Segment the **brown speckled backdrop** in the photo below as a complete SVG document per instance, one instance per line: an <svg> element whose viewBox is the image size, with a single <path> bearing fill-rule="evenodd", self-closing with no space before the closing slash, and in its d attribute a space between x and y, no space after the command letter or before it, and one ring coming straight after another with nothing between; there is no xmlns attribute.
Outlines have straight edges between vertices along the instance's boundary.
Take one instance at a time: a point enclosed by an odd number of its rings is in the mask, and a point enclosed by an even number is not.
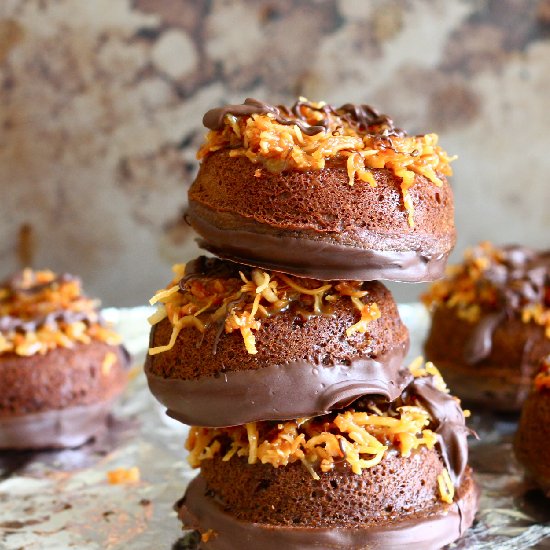
<svg viewBox="0 0 550 550"><path fill-rule="evenodd" d="M26 263L81 273L90 292L99 294L106 304L127 305L143 303L152 291L168 282L170 264L196 254L191 233L179 222L189 184L197 167L193 154L204 135L200 116L209 107L250 96L276 101L290 101L298 94L334 102L370 102L392 115L400 125L414 132L437 131L446 150L458 154L453 182L457 200L458 250L481 239L523 242L550 247L550 0L233 0L1 0L0 9L0 277ZM399 289L399 297L413 298L420 288L408 285Z"/></svg>

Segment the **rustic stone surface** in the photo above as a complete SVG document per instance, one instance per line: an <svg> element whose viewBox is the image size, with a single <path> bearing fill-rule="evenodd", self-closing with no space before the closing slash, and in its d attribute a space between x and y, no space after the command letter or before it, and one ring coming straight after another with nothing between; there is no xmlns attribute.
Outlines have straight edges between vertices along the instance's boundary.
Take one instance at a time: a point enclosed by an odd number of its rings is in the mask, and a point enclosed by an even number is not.
<svg viewBox="0 0 550 550"><path fill-rule="evenodd" d="M81 273L91 291L113 304L138 304L167 280L170 262L196 255L193 235L180 223L186 192L197 168L193 155L204 133L200 116L210 106L251 96L277 101L290 101L298 94L334 102L370 102L392 115L401 126L417 132L437 131L446 150L459 155L454 179L460 248L483 238L544 245L550 222L546 207L550 116L549 102L550 14L547 0L493 0L486 2L428 0L373 2L354 0L215 1L131 0L8 0L0 4L0 235L0 277L24 262ZM410 298L418 292L417 286L406 290Z"/></svg>

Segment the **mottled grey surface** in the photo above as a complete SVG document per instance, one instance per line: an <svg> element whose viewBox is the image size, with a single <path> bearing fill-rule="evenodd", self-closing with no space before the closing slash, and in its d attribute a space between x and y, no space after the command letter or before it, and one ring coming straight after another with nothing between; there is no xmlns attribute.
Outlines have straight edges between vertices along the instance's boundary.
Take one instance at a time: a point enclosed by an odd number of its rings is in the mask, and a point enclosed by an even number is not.
<svg viewBox="0 0 550 550"><path fill-rule="evenodd" d="M481 239L523 242L547 247L550 226L548 181L550 136L550 2L546 0L231 0L2 0L0 10L0 277L27 263L80 273L90 289L110 304L139 304L168 280L170 264L196 254L192 235L180 221L187 188L198 166L193 155L204 133L200 120L206 108L250 96L275 101L291 101L299 94L334 102L369 102L394 116L398 124L415 132L438 131L445 149L460 156L454 165L460 250ZM399 294L416 295L419 287L400 287Z"/></svg>

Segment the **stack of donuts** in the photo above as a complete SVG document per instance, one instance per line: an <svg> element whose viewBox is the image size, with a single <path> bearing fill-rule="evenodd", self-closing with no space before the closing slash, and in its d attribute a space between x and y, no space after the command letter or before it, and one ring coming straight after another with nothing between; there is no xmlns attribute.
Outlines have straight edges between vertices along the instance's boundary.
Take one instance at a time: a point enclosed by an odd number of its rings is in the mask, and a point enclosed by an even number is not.
<svg viewBox="0 0 550 550"><path fill-rule="evenodd" d="M176 507L185 528L198 531L200 549L403 548L439 548L459 538L473 522L479 496L468 461L466 417L458 399L450 395L435 365L418 360L405 364L410 339L390 292L379 280L418 282L439 279L455 240L452 191L447 181L451 158L437 145L437 135L410 136L369 106L347 104L339 107L299 100L292 107L274 106L250 99L241 105L230 105L207 112L203 122L210 131L198 154L201 169L189 191L188 221L200 236L199 244L214 255L174 266L174 279L150 300L159 307L151 318L150 348L145 367L150 389L172 417L191 426L186 444L191 465L201 469Z"/></svg>

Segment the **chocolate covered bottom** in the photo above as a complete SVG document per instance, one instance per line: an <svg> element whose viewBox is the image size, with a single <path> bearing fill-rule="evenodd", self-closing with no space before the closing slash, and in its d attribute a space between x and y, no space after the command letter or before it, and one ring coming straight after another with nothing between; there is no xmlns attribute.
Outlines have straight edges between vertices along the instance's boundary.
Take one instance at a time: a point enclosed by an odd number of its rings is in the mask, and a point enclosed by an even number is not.
<svg viewBox="0 0 550 550"><path fill-rule="evenodd" d="M105 429L107 419L112 407L114 398L87 405L79 405L66 408L16 416L0 416L0 449L22 450L56 448L71 448L80 446Z"/></svg>
<svg viewBox="0 0 550 550"><path fill-rule="evenodd" d="M200 544L199 548L215 550L231 550L235 548L242 550L254 550L258 548L265 550L305 550L318 548L347 550L368 548L373 549L396 550L407 546L419 550L439 549L459 538L472 525L478 504L479 491L469 474L461 483L455 503L448 505L443 504L431 513L420 517L393 522L383 526L368 526L353 528L286 527L240 521L234 518L220 507L213 498L209 496L206 483L199 475L189 485L184 498L177 506L178 516L186 528L199 529L202 534L212 530L207 541Z"/></svg>
<svg viewBox="0 0 550 550"><path fill-rule="evenodd" d="M351 280L360 281L383 280L406 282L423 282L437 280L443 276L448 256L448 252L435 255L425 254L415 250L380 250L361 248L326 240L290 236L282 233L255 232L236 228L229 230L221 229L200 216L189 216L191 224L203 238L198 240L200 246L219 257L245 264L300 276L305 276L323 280Z"/></svg>
<svg viewBox="0 0 550 550"><path fill-rule="evenodd" d="M168 415L186 424L200 426L223 427L264 420L284 420L321 415L348 404L363 395L381 395L392 401L399 396L412 379L410 372L402 364L409 345L403 344L376 359L366 357L351 360L350 364L320 365L312 361L296 361L253 370L231 371L219 375L190 380L164 378L152 373L146 364L145 371L151 392L166 407Z"/></svg>

